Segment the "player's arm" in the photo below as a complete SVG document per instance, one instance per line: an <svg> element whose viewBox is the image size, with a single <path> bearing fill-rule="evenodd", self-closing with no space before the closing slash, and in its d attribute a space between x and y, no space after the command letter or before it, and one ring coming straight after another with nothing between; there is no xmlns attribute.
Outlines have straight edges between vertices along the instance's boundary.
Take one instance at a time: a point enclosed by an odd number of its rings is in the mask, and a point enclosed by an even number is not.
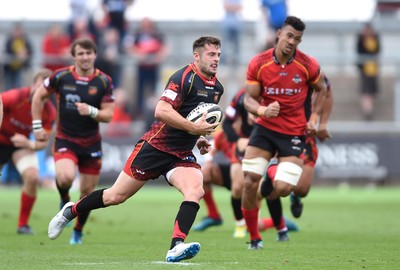
<svg viewBox="0 0 400 270"><path fill-rule="evenodd" d="M279 111L280 107L278 102L276 101L265 106L261 105L259 101L261 97L261 85L259 84L251 84L247 83L246 86L246 93L244 101L244 104L247 111L254 115L264 117L270 118L271 117L276 117L279 113Z"/></svg>
<svg viewBox="0 0 400 270"><path fill-rule="evenodd" d="M0 128L1 128L3 117L3 112L4 114L3 109L3 104L1 96L0 97Z"/></svg>
<svg viewBox="0 0 400 270"><path fill-rule="evenodd" d="M333 105L333 98L332 89L329 89L327 92L326 98L320 118L320 119L316 136L320 141L324 141L327 139L331 138L331 135L328 130L328 121L330 117L332 111Z"/></svg>
<svg viewBox="0 0 400 270"><path fill-rule="evenodd" d="M113 115L115 105L114 102L105 102L101 103L101 107L100 109L86 103L76 102L75 103L75 104L80 115L93 117L92 118L95 120L99 122L110 122Z"/></svg>
<svg viewBox="0 0 400 270"><path fill-rule="evenodd" d="M14 146L18 148L22 148L29 149L33 151L36 151L44 149L47 145L48 141L40 141L30 140L29 138L22 134L16 133L10 139Z"/></svg>
<svg viewBox="0 0 400 270"><path fill-rule="evenodd" d="M316 130L316 127L322 113L325 101L326 100L327 88L324 78L324 74L321 74L317 82L310 85L314 88L315 92L314 95L314 100L312 106L313 110L307 124L307 131L311 134L315 134Z"/></svg>
<svg viewBox="0 0 400 270"><path fill-rule="evenodd" d="M154 117L157 119L174 128L181 129L196 135L202 135L214 133L214 129L219 123L210 124L206 122L206 114L203 115L199 120L195 122L191 122L191 121L183 117L175 110L171 104L163 100L159 100L155 109Z"/></svg>
<svg viewBox="0 0 400 270"><path fill-rule="evenodd" d="M47 132L43 129L42 122L42 114L45 101L47 101L51 94L42 84L35 92L32 98L31 108L32 116L32 127L34 135L37 141L47 141L48 137L48 136Z"/></svg>

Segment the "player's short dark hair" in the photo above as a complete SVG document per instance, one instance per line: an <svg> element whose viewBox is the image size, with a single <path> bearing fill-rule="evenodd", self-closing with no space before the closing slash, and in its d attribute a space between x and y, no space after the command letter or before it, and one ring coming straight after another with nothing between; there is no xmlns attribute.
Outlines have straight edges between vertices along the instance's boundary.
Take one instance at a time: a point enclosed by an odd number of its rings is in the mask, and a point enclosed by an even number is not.
<svg viewBox="0 0 400 270"><path fill-rule="evenodd" d="M305 23L300 19L294 16L288 16L285 20L283 24L282 28L287 25L288 25L292 26L295 30L300 31L304 31L306 27Z"/></svg>
<svg viewBox="0 0 400 270"><path fill-rule="evenodd" d="M97 47L95 43L92 39L88 38L79 38L74 40L71 46L71 54L74 58L75 54L75 49L78 45L83 48L89 50L93 50L96 55L97 53Z"/></svg>
<svg viewBox="0 0 400 270"><path fill-rule="evenodd" d="M221 41L218 37L212 36L201 36L201 37L195 40L193 44L193 53L196 49L204 47L206 44L210 45L210 44L214 45L218 47L221 47Z"/></svg>

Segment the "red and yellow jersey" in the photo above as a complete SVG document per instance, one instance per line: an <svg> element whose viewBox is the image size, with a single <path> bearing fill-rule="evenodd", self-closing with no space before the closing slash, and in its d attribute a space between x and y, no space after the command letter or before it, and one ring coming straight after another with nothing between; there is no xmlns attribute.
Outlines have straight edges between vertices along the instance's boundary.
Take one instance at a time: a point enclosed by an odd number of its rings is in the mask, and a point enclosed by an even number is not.
<svg viewBox="0 0 400 270"><path fill-rule="evenodd" d="M2 93L1 96L3 104L3 120L0 132L0 143L2 144L13 145L10 139L16 133L22 134L28 137L32 131L31 99L30 88L28 87L17 89L13 89ZM56 109L49 99L44 105L42 116L42 123L44 130L51 131L54 122L56 118Z"/></svg>
<svg viewBox="0 0 400 270"><path fill-rule="evenodd" d="M247 84L258 84L261 88L261 105L266 106L273 102L278 101L280 105L280 111L278 116L273 118L259 117L256 122L270 130L284 134L293 135L304 135L307 121L305 113L305 102L309 91L309 85L317 82L321 74L318 62L313 58L297 50L293 56L285 66L281 64L276 60L273 48L258 54L252 58L249 64L247 72Z"/></svg>

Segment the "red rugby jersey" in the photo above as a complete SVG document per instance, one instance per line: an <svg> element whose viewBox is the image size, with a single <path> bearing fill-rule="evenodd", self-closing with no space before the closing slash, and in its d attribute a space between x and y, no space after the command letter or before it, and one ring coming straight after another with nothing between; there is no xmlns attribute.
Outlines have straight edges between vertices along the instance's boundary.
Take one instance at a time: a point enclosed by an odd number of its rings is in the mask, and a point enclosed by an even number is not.
<svg viewBox="0 0 400 270"><path fill-rule="evenodd" d="M13 89L2 93L1 96L3 103L3 120L0 132L0 144L13 145L10 139L15 133L19 133L28 137L32 131L31 99L30 88L28 87L17 89ZM44 106L42 116L42 124L44 129L50 131L56 118L56 110L49 99Z"/></svg>
<svg viewBox="0 0 400 270"><path fill-rule="evenodd" d="M280 111L278 116L273 118L259 117L256 122L270 130L283 134L294 135L304 135L307 121L305 113L305 102L309 89L309 84L317 82L321 73L318 62L313 58L297 50L291 60L285 65L281 65L276 59L274 55L274 50L273 48L256 55L250 61L247 72L247 84L257 84L261 85L261 105L266 106L274 101L278 101L280 105Z"/></svg>

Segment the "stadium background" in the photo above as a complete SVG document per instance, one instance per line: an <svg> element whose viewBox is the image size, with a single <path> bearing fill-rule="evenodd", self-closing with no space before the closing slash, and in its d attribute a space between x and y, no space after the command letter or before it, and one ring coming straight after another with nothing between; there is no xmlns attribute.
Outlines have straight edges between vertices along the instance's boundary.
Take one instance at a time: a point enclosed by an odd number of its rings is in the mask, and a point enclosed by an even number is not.
<svg viewBox="0 0 400 270"><path fill-rule="evenodd" d="M354 7L344 1L322 1L327 5L322 9L327 11L325 15L320 12L302 13L306 10L315 10L317 1L303 0L304 6L299 5L299 0L288 1L290 5L289 13L304 18L307 26L300 49L317 58L331 81L335 103L329 126L334 138L325 144L321 144L315 183L323 185L336 183L400 185L400 170L397 155L400 151L398 140L400 133L400 54L397 47L400 42L400 14L398 10L400 2L395 0L377 1L350 1ZM174 70L192 61L191 44L196 37L203 34L211 34L220 36L220 19L222 8L221 1L212 1L213 5L207 5L211 0L203 0L199 6L212 8L217 7L212 13L203 10L193 13L179 11L184 5L179 5L179 0L169 1L171 8L168 19L160 6L156 11L143 4L145 0L137 0L128 12L129 26L133 30L141 17L148 16L156 20L158 26L165 34L167 42L172 47L171 54L163 65L162 77L159 83L158 91L162 91L165 81ZM4 39L14 23L20 20L34 46L34 57L31 69L27 71L24 77L28 85L33 73L41 64L40 46L42 38L50 24L65 21L69 17L65 10L67 1L40 1L29 1L33 9L27 7L20 9L22 1L13 1L14 8L9 2L0 3L0 44L4 44ZM356 35L364 22L370 20L381 35L382 46L380 59L381 67L380 81L381 91L376 106L376 116L373 122L364 122L359 107L358 76L356 68ZM221 66L217 75L227 88L220 107L226 107L234 93L243 85L247 61L259 50L260 30L260 22L256 0L244 0L245 8L245 23L241 44L242 52L238 67ZM121 169L135 142L143 132L144 124L138 121L132 123L131 135L117 139L104 136L104 157L101 181L105 185L112 182ZM121 60L124 65L123 86L134 96L134 78L135 59L125 57ZM336 3L333 10L329 7L332 3ZM93 5L99 4L97 0L93 0ZM203 14L211 15L204 19ZM341 14L345 17L334 17ZM55 2L59 5L53 8Z"/></svg>

